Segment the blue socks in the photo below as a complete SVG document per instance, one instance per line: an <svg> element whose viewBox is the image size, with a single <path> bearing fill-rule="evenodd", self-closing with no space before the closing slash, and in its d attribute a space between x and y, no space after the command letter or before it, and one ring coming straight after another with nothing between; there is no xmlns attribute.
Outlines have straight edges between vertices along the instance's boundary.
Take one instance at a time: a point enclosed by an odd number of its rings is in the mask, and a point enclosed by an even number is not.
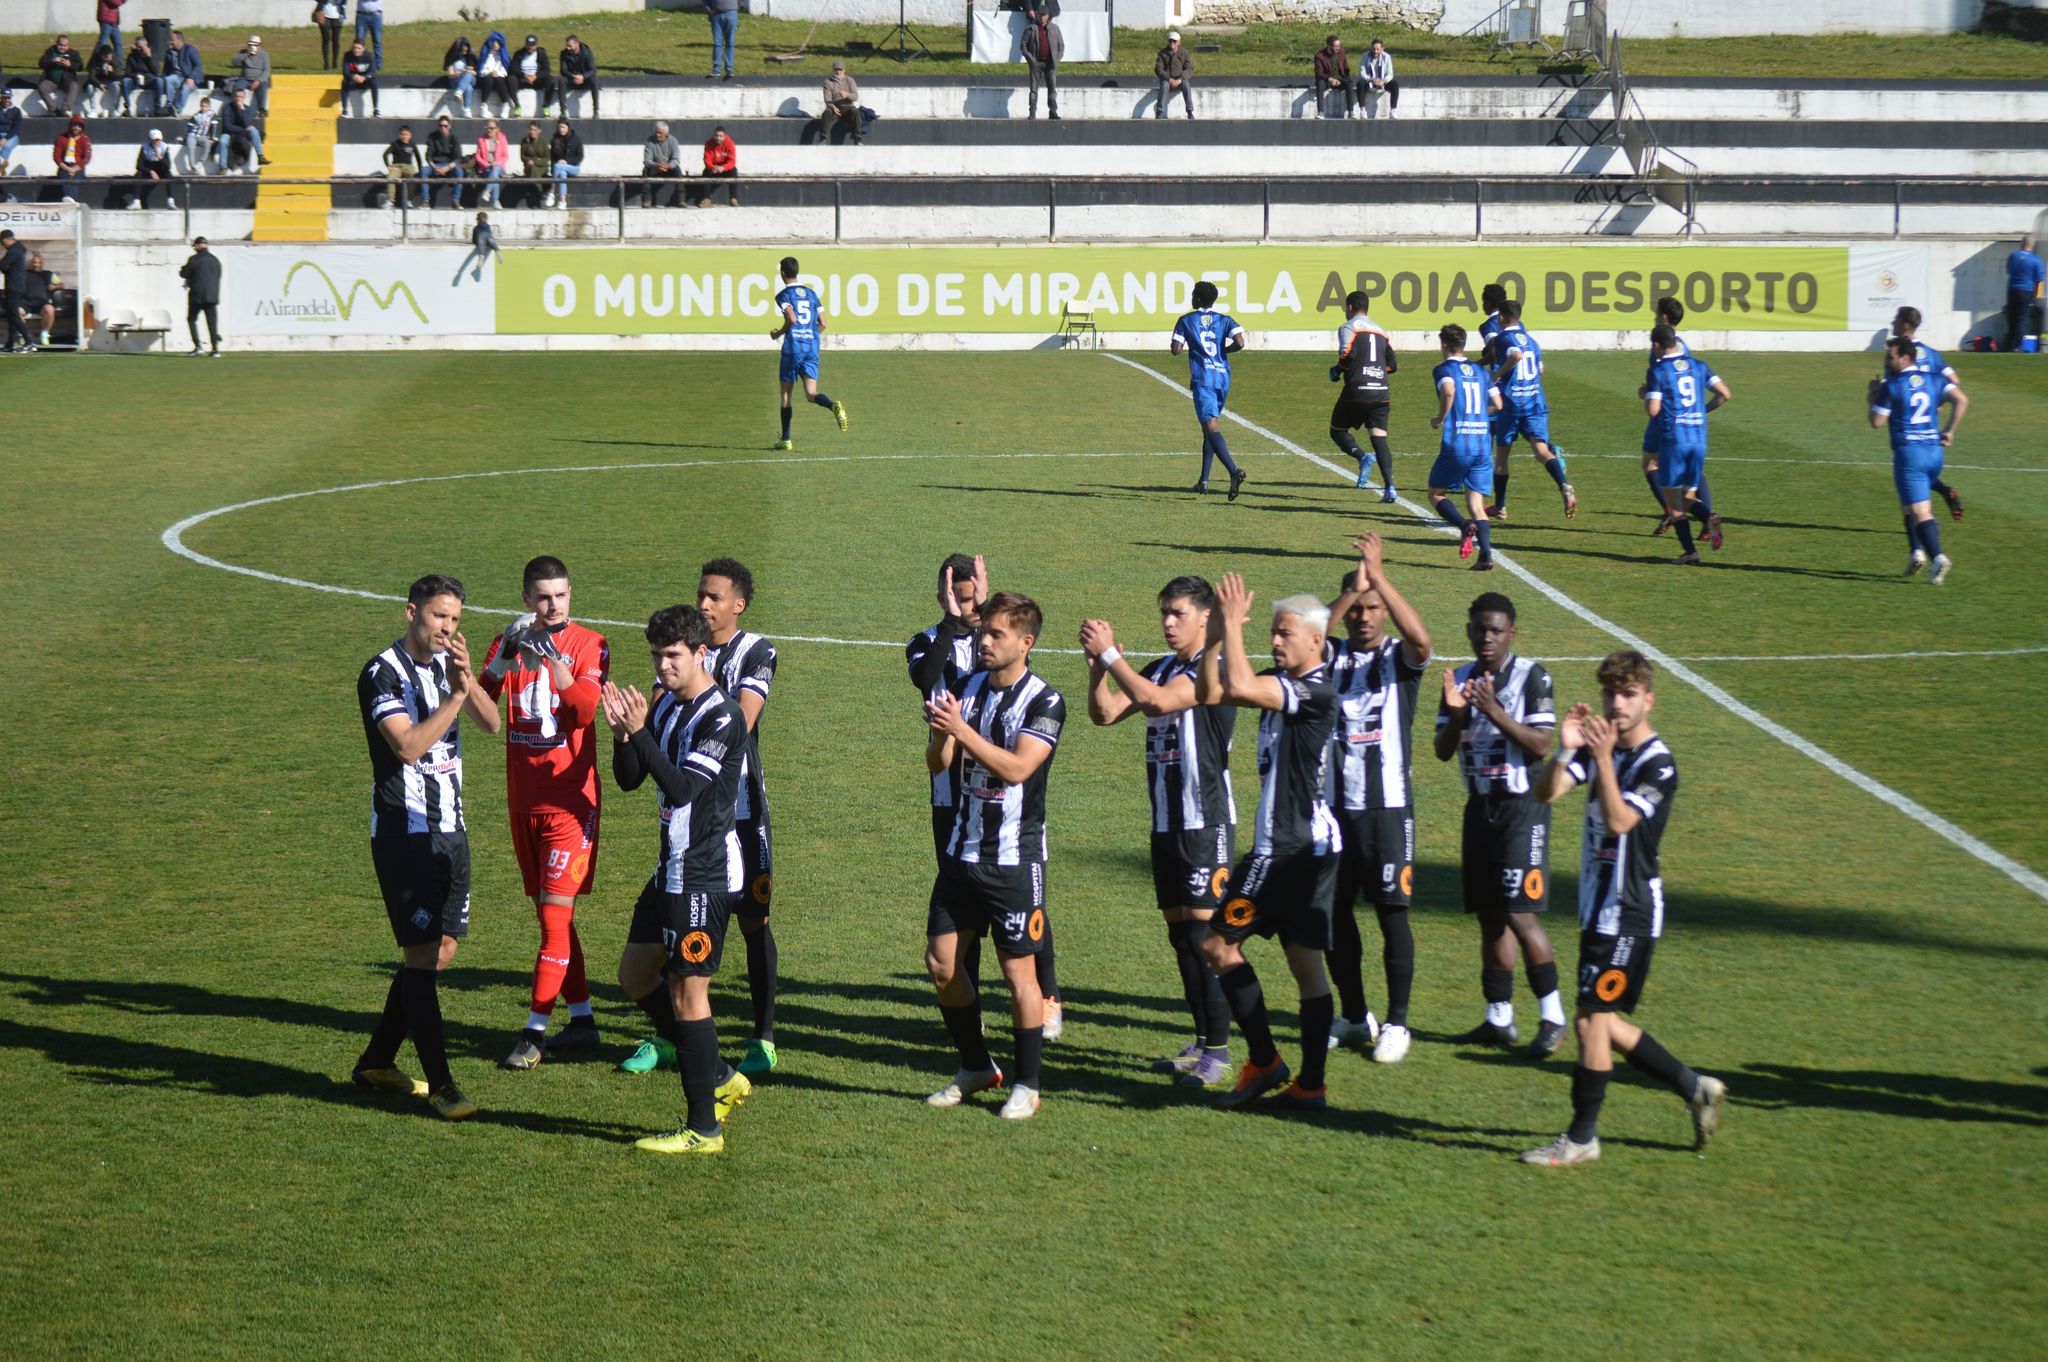
<svg viewBox="0 0 2048 1362"><path fill-rule="evenodd" d="M780 409L781 435L784 440L789 440L791 432L792 408L786 400Z"/></svg>
<svg viewBox="0 0 2048 1362"><path fill-rule="evenodd" d="M1434 502L1434 507L1445 520L1462 533L1468 522L1456 509L1449 497L1441 497Z"/></svg>
<svg viewBox="0 0 2048 1362"><path fill-rule="evenodd" d="M1913 528L1916 546L1923 550L1931 561L1942 553L1939 523L1933 519L1914 521Z"/></svg>
<svg viewBox="0 0 2048 1362"><path fill-rule="evenodd" d="M1567 482L1563 460L1554 458L1542 465L1551 478L1559 487L1563 487Z"/></svg>
<svg viewBox="0 0 2048 1362"><path fill-rule="evenodd" d="M833 400L826 394L821 391L810 399L813 403L829 411L833 406Z"/></svg>
<svg viewBox="0 0 2048 1362"><path fill-rule="evenodd" d="M1227 472L1235 476L1239 471L1230 454L1225 440L1220 431L1211 432L1205 428L1203 434L1203 464L1201 481L1208 482L1213 460L1220 460Z"/></svg>
<svg viewBox="0 0 2048 1362"><path fill-rule="evenodd" d="M1490 534L1490 522L1482 519L1476 522L1476 527L1479 556L1482 561L1491 559L1492 553Z"/></svg>

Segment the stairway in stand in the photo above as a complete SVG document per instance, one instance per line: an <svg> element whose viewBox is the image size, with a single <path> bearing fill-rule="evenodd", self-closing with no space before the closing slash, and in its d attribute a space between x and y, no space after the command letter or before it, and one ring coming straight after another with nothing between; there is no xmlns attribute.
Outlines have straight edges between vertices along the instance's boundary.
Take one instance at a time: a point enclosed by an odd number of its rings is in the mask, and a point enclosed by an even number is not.
<svg viewBox="0 0 2048 1362"><path fill-rule="evenodd" d="M265 127L265 149L272 163L262 172L251 239L255 241L326 241L332 200L329 185L279 184L272 180L333 176L339 94L335 78L328 75L282 75L275 77Z"/></svg>

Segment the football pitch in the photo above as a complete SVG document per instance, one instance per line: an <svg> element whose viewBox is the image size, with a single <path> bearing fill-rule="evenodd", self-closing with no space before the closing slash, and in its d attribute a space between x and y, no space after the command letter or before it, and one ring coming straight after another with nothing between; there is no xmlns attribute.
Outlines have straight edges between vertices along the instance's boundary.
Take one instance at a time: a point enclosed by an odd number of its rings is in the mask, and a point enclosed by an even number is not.
<svg viewBox="0 0 2048 1362"><path fill-rule="evenodd" d="M1582 508L1566 521L1549 480L1518 450L1498 572L1470 576L1434 522L1355 490L1329 447L1323 355L1242 354L1225 434L1251 476L1239 502L1189 494L1199 456L1182 363L1154 355L826 353L823 386L851 409L851 433L800 405L794 454L775 454L773 354L237 354L213 364L89 357L0 367L14 438L0 480L16 571L0 974L0 1336L16 1357L1338 1358L1983 1358L2037 1355L2048 1256L2048 996L2043 989L2048 740L2018 702L2048 687L2040 534L2048 523L2048 387L2033 356L1953 356L1973 403L1948 465L1968 515L1943 523L1949 584L1909 580L1885 437L1863 420L1876 355L1714 354L1736 400L1713 417L1709 472L1728 543L1697 569L1674 566L1638 466L1640 355L1552 354L1547 387ZM776 832L781 1065L730 1124L723 1157L663 1160L630 1147L681 1110L676 1075L613 1072L642 1027L609 975L656 844L652 793L607 791L598 888L578 913L608 1047L597 1060L497 1070L523 1018L537 933L504 825L503 742L466 726L467 808L477 875L471 933L442 985L452 1064L482 1114L460 1126L348 1083L396 958L366 852L369 773L353 687L364 662L401 632L405 584L431 570L464 580L476 653L517 607L521 564L544 551L571 565L577 618L606 622L617 677L648 684L638 620L691 594L705 558L738 555L760 583L747 624L782 641L761 743ZM1087 726L1079 622L1105 616L1133 657L1157 656L1156 590L1175 574L1241 571L1265 604L1300 590L1328 597L1370 527L1438 650L1419 705L1416 1046L1402 1065L1332 1055L1329 1112L1309 1120L1223 1113L1145 1069L1189 1030L1150 882L1141 733ZM1684 781L1663 850L1669 921L1638 1021L1731 1093L1722 1134L1701 1154L1672 1094L1618 1069L1593 1167L1546 1171L1514 1160L1567 1123L1571 1045L1546 1063L1446 1042L1479 1020L1477 930L1457 906L1458 782L1427 750L1440 666L1465 661L1464 607L1483 588L1516 600L1522 653L1550 666L1561 703L1598 699L1592 667L1624 634L1664 656L1655 717ZM1049 892L1068 1022L1045 1056L1045 1108L1029 1123L923 1104L955 1065L920 959L931 864L920 719L900 645L935 618L934 570L950 551L986 554L993 586L1036 596L1047 617L1036 668L1067 695L1071 719L1051 775ZM1411 354L1397 378L1393 435L1401 491L1419 503L1434 441L1427 359ZM1582 799L1557 807L1550 928L1571 981ZM728 1054L745 1039L745 955L735 940L713 994ZM1254 943L1284 1055L1296 1056L1293 993L1276 947ZM1234 757L1241 808L1256 795L1248 720ZM1368 912L1367 996L1384 1002Z"/></svg>

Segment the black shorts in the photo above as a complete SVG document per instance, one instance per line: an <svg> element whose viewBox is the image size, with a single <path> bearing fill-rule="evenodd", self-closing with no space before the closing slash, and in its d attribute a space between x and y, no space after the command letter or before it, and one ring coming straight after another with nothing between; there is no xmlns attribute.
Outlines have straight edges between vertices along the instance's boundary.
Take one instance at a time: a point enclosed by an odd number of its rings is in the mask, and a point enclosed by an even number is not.
<svg viewBox="0 0 2048 1362"><path fill-rule="evenodd" d="M660 944L665 948L667 973L672 976L715 976L719 970L729 918L742 902L742 893L688 891L676 894L664 890L658 877L650 877L636 903L627 938L628 944Z"/></svg>
<svg viewBox="0 0 2048 1362"><path fill-rule="evenodd" d="M1211 922L1211 932L1237 944L1252 936L1277 936L1285 944L1326 951L1332 946L1331 907L1339 857L1335 855L1315 856L1304 854L1277 859L1254 854L1243 859L1231 874L1228 897L1220 913Z"/></svg>
<svg viewBox="0 0 2048 1362"><path fill-rule="evenodd" d="M467 936L471 886L470 854L465 833L435 833L388 834L370 839L373 864L397 945L402 947L439 942L443 936L459 939Z"/></svg>
<svg viewBox="0 0 2048 1362"><path fill-rule="evenodd" d="M931 810L933 839L935 855L942 864L946 858L945 854L955 817L955 811L952 805L934 805Z"/></svg>
<svg viewBox="0 0 2048 1362"><path fill-rule="evenodd" d="M742 918L758 919L768 917L773 891L772 837L768 813L764 810L756 817L737 822L734 828L740 840L745 889L735 909Z"/></svg>
<svg viewBox="0 0 2048 1362"><path fill-rule="evenodd" d="M1151 853L1156 905L1162 911L1182 908L1215 909L1221 907L1234 853L1234 827L1228 824L1212 829L1152 833Z"/></svg>
<svg viewBox="0 0 2048 1362"><path fill-rule="evenodd" d="M929 898L927 936L989 934L1000 953L1032 956L1042 951L1047 931L1044 864L1002 866L963 862L943 857Z"/></svg>
<svg viewBox="0 0 2048 1362"><path fill-rule="evenodd" d="M1385 431L1389 429L1390 401L1369 401L1355 398L1347 394L1339 397L1333 408L1330 420L1331 429L1351 430L1363 428Z"/></svg>
<svg viewBox="0 0 2048 1362"><path fill-rule="evenodd" d="M1415 847L1413 811L1407 809L1337 810L1343 839L1336 890L1336 907L1351 910L1361 893L1377 908L1408 908L1412 901Z"/></svg>
<svg viewBox="0 0 2048 1362"><path fill-rule="evenodd" d="M1548 907L1548 864L1550 806L1530 796L1474 796L1469 796L1464 811L1462 845L1462 880L1465 911L1546 912Z"/></svg>
<svg viewBox="0 0 2048 1362"><path fill-rule="evenodd" d="M1633 1013L1640 999L1652 961L1655 939L1648 936L1606 936L1590 931L1581 933L1577 1009L1584 1013L1613 1012Z"/></svg>

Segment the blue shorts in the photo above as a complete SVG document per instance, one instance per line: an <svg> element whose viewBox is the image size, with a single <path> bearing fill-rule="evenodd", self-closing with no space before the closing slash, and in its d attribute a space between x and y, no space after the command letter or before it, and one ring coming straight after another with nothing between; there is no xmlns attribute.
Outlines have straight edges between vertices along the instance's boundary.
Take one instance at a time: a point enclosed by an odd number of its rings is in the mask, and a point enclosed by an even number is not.
<svg viewBox="0 0 2048 1362"><path fill-rule="evenodd" d="M1475 450L1462 451L1450 442L1444 442L1430 472L1426 486L1437 489L1477 491L1490 496L1493 483L1493 459L1491 449L1482 446Z"/></svg>
<svg viewBox="0 0 2048 1362"><path fill-rule="evenodd" d="M1205 424L1209 420L1219 418L1226 404L1230 385L1227 379L1218 385L1208 383L1192 386L1191 391L1198 421Z"/></svg>
<svg viewBox="0 0 2048 1362"><path fill-rule="evenodd" d="M795 382L802 379L817 380L819 373L819 359L816 354L804 355L796 355L785 352L780 358L779 379L783 382Z"/></svg>
<svg viewBox="0 0 2048 1362"><path fill-rule="evenodd" d="M1533 443L1540 442L1549 445L1548 417L1547 406L1523 407L1508 405L1496 417L1492 426L1495 443L1502 447L1514 445L1518 437L1526 438Z"/></svg>
<svg viewBox="0 0 2048 1362"><path fill-rule="evenodd" d="M1659 452L1657 480L1661 487L1691 489L1697 487L1701 479L1706 450L1705 445L1673 445Z"/></svg>
<svg viewBox="0 0 2048 1362"><path fill-rule="evenodd" d="M1932 495L1931 480L1939 475L1944 465L1944 449L1937 443L1922 445L1907 451L1895 451L1893 458L1894 483L1902 506L1929 501Z"/></svg>

